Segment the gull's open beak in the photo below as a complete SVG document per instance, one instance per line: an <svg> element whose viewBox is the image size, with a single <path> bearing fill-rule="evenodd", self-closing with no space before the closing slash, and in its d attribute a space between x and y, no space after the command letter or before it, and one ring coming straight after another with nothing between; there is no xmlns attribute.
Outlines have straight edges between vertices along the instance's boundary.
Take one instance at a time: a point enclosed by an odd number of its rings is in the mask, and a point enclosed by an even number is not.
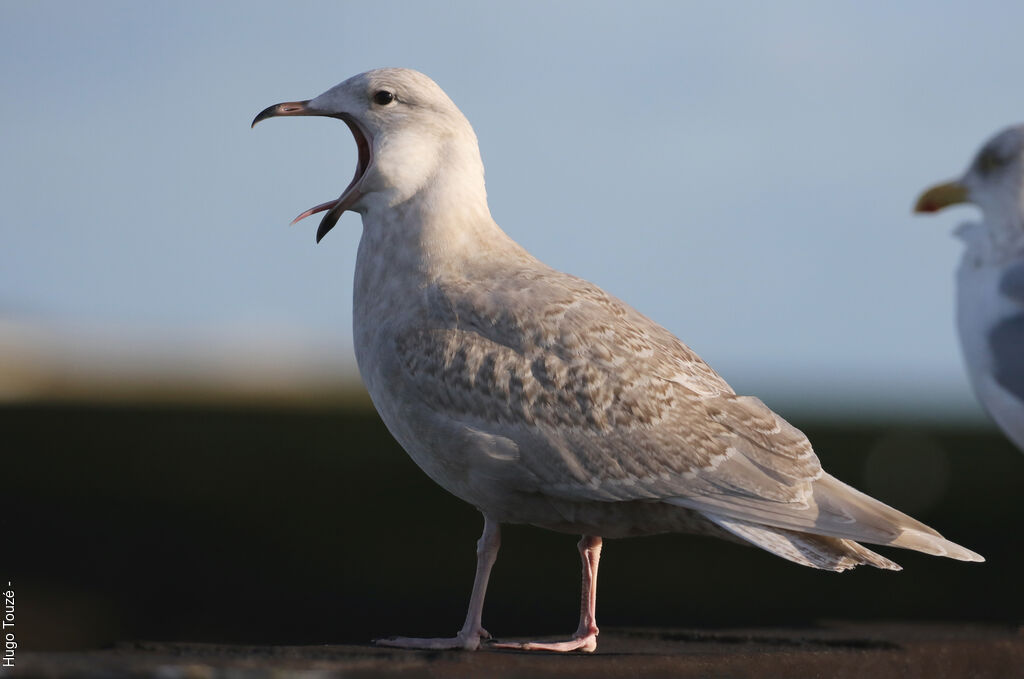
<svg viewBox="0 0 1024 679"><path fill-rule="evenodd" d="M338 118L347 124L356 141L358 153L357 167L353 179L338 199L323 203L307 210L293 220L292 225L308 216L327 210L318 228L316 239L317 243L334 227L343 212L349 209L363 195L357 186L372 162L372 147L371 138L349 114L325 111L310 106L310 100L280 103L266 108L254 118L251 127L268 118L287 116L321 116Z"/></svg>
<svg viewBox="0 0 1024 679"><path fill-rule="evenodd" d="M255 127L255 125L263 120L274 117L286 116L317 115L330 115L326 113L309 107L310 100L305 101L285 102L268 107L259 113L252 122L251 127Z"/></svg>
<svg viewBox="0 0 1024 679"><path fill-rule="evenodd" d="M969 202L968 190L961 182L953 181L934 186L922 193L915 204L914 213L932 213L953 205Z"/></svg>

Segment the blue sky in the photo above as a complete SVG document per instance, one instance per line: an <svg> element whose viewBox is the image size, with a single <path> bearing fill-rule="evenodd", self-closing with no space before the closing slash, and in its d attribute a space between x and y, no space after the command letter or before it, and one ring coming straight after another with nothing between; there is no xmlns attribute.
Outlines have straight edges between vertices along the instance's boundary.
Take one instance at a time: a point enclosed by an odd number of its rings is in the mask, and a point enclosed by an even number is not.
<svg viewBox="0 0 1024 679"><path fill-rule="evenodd" d="M673 3L293 2L8 2L0 3L0 93L4 151L0 171L0 316L64 329L95 328L139 342L170 337L306 338L350 361L351 280L360 227L358 215L347 214L320 246L314 246L315 219L287 227L296 213L340 194L355 168L355 147L344 125L325 119L274 120L249 130L251 118L268 104L311 97L356 73L379 66L413 67L432 76L465 112L480 138L493 216L507 232L547 263L597 282L676 332L740 390L858 408L878 389L890 400L972 411L953 330L952 275L961 250L950 229L975 214L968 207L932 218L913 217L909 208L921 188L959 173L982 141L1000 128L1024 120L1019 35L1024 6L1016 3Z"/></svg>

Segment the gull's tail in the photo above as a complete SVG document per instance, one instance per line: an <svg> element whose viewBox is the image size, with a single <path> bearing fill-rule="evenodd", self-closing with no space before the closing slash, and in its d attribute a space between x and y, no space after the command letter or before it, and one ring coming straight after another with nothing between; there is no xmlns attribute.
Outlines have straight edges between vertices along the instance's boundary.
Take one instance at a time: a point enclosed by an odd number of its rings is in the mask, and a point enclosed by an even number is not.
<svg viewBox="0 0 1024 679"><path fill-rule="evenodd" d="M841 571L863 564L891 570L901 570L896 563L862 546L860 542L898 547L964 561L983 562L984 558L978 554L946 539L935 530L905 514L855 489L825 473L813 484L813 492L806 508L798 512L776 511L769 507L746 507L738 513L727 507L705 508L700 511L711 521L732 534L779 556L800 564L826 570Z"/></svg>
<svg viewBox="0 0 1024 679"><path fill-rule="evenodd" d="M710 514L704 514L707 518L728 532L776 555L801 565L839 572L861 565L868 565L891 570L902 570L899 565L851 540L812 534L760 525Z"/></svg>
<svg viewBox="0 0 1024 679"><path fill-rule="evenodd" d="M963 561L981 562L985 560L982 556L947 539L930 527L902 512L865 494L825 473L814 485L814 497L827 516L851 517L857 524L863 524L871 534L861 534L854 528L847 537L875 544L889 545ZM893 538L887 538L884 533L891 533ZM875 536L880 532L884 534L879 537Z"/></svg>

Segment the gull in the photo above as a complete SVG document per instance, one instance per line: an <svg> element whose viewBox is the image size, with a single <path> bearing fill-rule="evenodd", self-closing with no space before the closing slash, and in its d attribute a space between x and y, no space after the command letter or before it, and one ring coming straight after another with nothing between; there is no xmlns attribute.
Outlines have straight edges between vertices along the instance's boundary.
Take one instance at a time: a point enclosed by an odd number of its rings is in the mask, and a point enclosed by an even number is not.
<svg viewBox="0 0 1024 679"><path fill-rule="evenodd" d="M956 232L966 245L956 276L957 300L957 326L964 360L972 387L979 401L1008 438L1024 451L1024 124L1001 131L985 143L961 178L930 188L919 197L914 210L920 213L932 213L956 204L973 203L982 210L983 221L963 223Z"/></svg>
<svg viewBox="0 0 1024 679"><path fill-rule="evenodd" d="M481 626L485 589L500 546L500 524L525 524L581 536L582 590L579 626L568 640L491 643L492 648L592 652L597 648L596 584L603 539L674 532L712 535L754 545L803 566L840 571L862 564L898 571L898 565L858 543L890 545L966 561L984 560L912 518L856 490L824 472L806 436L755 398L736 394L723 379L669 331L591 283L548 267L511 239L492 219L486 197L483 165L472 126L446 94L431 78L412 70L388 68L356 75L310 100L286 102L265 108L252 123L279 116L327 116L343 120L355 138L358 158L353 179L339 197L303 212L297 219L325 211L316 236L319 242L347 209L363 217L354 281L354 345L362 379L389 432L433 481L482 512L485 527L477 545L477 566L464 625L453 638L425 639L400 637L376 640L379 644L408 648L474 650L491 637Z"/></svg>

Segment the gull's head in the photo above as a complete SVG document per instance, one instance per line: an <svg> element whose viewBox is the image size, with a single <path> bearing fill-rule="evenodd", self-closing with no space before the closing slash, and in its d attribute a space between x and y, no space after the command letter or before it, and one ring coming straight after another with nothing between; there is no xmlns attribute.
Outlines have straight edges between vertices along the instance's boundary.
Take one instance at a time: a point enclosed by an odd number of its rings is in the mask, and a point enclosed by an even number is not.
<svg viewBox="0 0 1024 679"><path fill-rule="evenodd" d="M355 174L348 186L337 199L313 207L299 215L292 223L326 209L317 233L317 243L334 226L344 211L365 212L371 204L395 206L413 197L437 180L440 168L465 175L454 179L483 191L483 169L475 136L468 121L442 89L426 75L409 69L386 68L369 71L353 77L310 100L287 102L270 106L257 115L252 125L270 117L291 116L321 116L337 118L346 123L355 138L358 156Z"/></svg>
<svg viewBox="0 0 1024 679"><path fill-rule="evenodd" d="M984 218L982 226L991 241L997 248L1018 246L1024 238L1024 124L1003 130L986 142L976 155L968 169L959 179L934 186L922 193L914 208L917 213L932 213L957 204L970 203L980 207Z"/></svg>

